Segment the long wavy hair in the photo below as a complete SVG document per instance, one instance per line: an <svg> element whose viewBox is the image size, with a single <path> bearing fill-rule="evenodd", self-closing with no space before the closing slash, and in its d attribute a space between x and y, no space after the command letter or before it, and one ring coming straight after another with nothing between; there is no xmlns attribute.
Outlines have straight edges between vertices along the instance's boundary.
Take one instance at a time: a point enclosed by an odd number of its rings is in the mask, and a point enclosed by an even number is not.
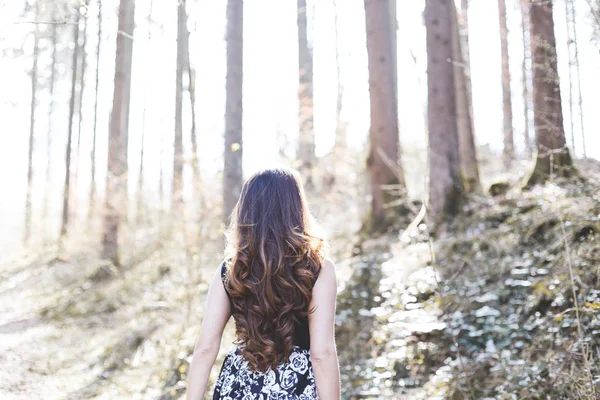
<svg viewBox="0 0 600 400"><path fill-rule="evenodd" d="M237 343L245 359L254 370L265 371L270 367L275 369L280 362L287 359L293 350L296 330L302 319L308 317L313 288L325 256L326 244L325 239L310 232L318 228L307 204L300 174L295 170L279 168L260 171L249 178L243 186L240 197L231 215L230 225L227 233L228 245L224 256L228 260L225 286L231 297L233 314L236 324Z"/></svg>

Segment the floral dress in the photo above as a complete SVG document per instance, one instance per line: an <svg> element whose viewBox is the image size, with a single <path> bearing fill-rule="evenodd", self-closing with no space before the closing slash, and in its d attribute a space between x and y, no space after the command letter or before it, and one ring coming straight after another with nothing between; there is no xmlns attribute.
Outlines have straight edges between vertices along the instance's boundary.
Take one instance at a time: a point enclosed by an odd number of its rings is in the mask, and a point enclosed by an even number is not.
<svg viewBox="0 0 600 400"><path fill-rule="evenodd" d="M265 372L256 371L250 368L247 361L243 357L239 348L235 345L226 355L217 380L212 400L318 400L310 352L310 344L308 332L308 323L307 319L297 328L296 337L296 345L288 359L280 363L276 371L269 367ZM226 278L226 272L225 263L223 263L221 273L224 282Z"/></svg>

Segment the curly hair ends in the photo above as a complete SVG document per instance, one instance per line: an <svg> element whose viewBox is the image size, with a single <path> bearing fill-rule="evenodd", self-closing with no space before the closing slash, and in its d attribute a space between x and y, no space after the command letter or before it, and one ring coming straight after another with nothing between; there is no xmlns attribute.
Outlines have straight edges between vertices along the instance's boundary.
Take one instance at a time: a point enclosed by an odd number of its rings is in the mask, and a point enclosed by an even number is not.
<svg viewBox="0 0 600 400"><path fill-rule="evenodd" d="M237 343L245 359L254 370L265 371L270 367L274 369L291 354L295 343L296 328L312 310L308 310L312 295L312 290L325 257L326 243L324 239L309 233L310 226L314 227L314 220L308 208L300 176L296 171L288 169L268 169L256 173L244 185L238 202L232 213L228 235L228 251L230 260L225 285L232 301L232 311L236 324Z"/></svg>

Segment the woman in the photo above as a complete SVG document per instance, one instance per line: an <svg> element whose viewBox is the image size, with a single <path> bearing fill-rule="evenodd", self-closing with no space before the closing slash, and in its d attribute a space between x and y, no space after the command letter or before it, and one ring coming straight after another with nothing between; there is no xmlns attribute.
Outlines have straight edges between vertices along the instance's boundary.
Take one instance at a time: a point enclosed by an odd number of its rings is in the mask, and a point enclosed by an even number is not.
<svg viewBox="0 0 600 400"><path fill-rule="evenodd" d="M337 285L334 264L324 257L325 241L311 234L312 216L308 208L299 174L295 171L286 169L270 169L254 174L244 185L238 202L232 214L228 237L228 252L226 259L215 272L208 293L201 333L196 344L188 379L187 400L199 400L204 398L210 372L219 350L223 330L230 316L235 320L237 341L223 362L212 399L243 400L295 399L302 400L334 400L340 398L339 368L334 337L334 317Z"/></svg>

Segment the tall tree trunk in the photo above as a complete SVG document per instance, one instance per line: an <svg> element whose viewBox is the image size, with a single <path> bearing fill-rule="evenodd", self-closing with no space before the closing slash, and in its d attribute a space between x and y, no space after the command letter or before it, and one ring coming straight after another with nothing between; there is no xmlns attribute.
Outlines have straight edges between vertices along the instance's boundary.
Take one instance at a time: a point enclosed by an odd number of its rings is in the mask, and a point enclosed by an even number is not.
<svg viewBox="0 0 600 400"><path fill-rule="evenodd" d="M552 2L548 1L530 0L530 32L532 51L534 123L535 127L537 154L534 170L527 182L527 186L545 182L549 179L551 171L556 176L568 177L575 174L570 154L566 145L561 104L561 97L557 67L556 44L554 29ZM551 159L553 163L551 168Z"/></svg>
<svg viewBox="0 0 600 400"><path fill-rule="evenodd" d="M197 137L196 114L195 78L195 70L192 69L189 57L189 40L187 40L187 49L188 57L187 55L188 63L187 67L189 82L188 91L190 96L191 114L191 134L192 150L193 154L192 159L192 165L194 173L194 181L195 189L198 190L200 186L200 174L199 163L197 155L198 142Z"/></svg>
<svg viewBox="0 0 600 400"><path fill-rule="evenodd" d="M581 79L579 57L577 34L576 13L575 7L572 0L565 0L565 4L567 16L567 27L571 26L571 30L568 45L571 52L571 45L573 48L573 58L572 63L570 57L570 64L573 64L576 68L578 96L578 103L580 122L583 156L587 158L587 154L585 140L585 134L582 104ZM574 133L572 133L573 140L572 151L575 152L574 139ZM572 113L571 116L571 124L573 124L572 119ZM570 82L570 89L572 85Z"/></svg>
<svg viewBox="0 0 600 400"><path fill-rule="evenodd" d="M54 107L54 91L56 80L56 68L57 54L56 47L58 38L57 35L57 24L52 24L51 31L52 29L52 53L50 83L50 101L48 109L47 147L47 161L45 179L45 194L43 212L43 220L45 224L48 224L48 216L50 208L51 178L52 152L52 134L53 136L52 127L53 127L52 118Z"/></svg>
<svg viewBox="0 0 600 400"><path fill-rule="evenodd" d="M505 0L498 0L501 53L502 87L503 99L503 135L504 143L503 154L505 166L508 169L515 155L514 150L512 105L511 97L510 78L508 44L508 31L506 17L506 7Z"/></svg>
<svg viewBox="0 0 600 400"><path fill-rule="evenodd" d="M470 72L470 59L469 36L469 23L468 12L469 0L461 0L461 19L460 24L461 28L465 33L461 37L463 52L464 59L467 66L467 72L469 83L471 79Z"/></svg>
<svg viewBox="0 0 600 400"><path fill-rule="evenodd" d="M150 83L149 77L151 71L147 71L146 79L146 83L144 87L142 118L140 156L139 172L138 177L137 188L136 217L137 223L141 221L143 213L143 195L144 173L144 156L146 132L146 106L147 90ZM147 18L148 28L147 44L150 46L152 34L151 26L152 22L153 1L150 0L149 10Z"/></svg>
<svg viewBox="0 0 600 400"><path fill-rule="evenodd" d="M119 266L118 249L118 234L121 210L126 210L128 160L127 155L129 110L130 104L132 55L133 51L134 13L135 7L134 0L120 0L119 15L115 68L113 105L109 129L108 170L106 185L106 207L104 219L102 257Z"/></svg>
<svg viewBox="0 0 600 400"><path fill-rule="evenodd" d="M87 54L86 50L87 44L87 36L88 18L87 18L89 7L89 0L85 0L85 5L86 15L84 16L83 39L80 52L81 58L80 86L78 100L78 124L77 147L74 176L74 186L76 190L78 186L79 168L81 154L81 141L82 127L83 105L83 100L85 85L85 73L87 66ZM76 205L75 209L77 210L77 200L78 198L75 194L74 198Z"/></svg>
<svg viewBox="0 0 600 400"><path fill-rule="evenodd" d="M179 215L182 211L182 197L183 181L182 179L183 169L183 74L188 65L187 56L188 56L186 43L188 35L187 26L187 18L185 1L179 4L178 9L177 28L178 26L177 45L176 78L175 109L175 122L174 151L172 205L174 211Z"/></svg>
<svg viewBox="0 0 600 400"><path fill-rule="evenodd" d="M29 241L31 232L31 225L32 203L31 198L32 194L33 164L33 153L36 111L36 100L38 84L38 67L39 45L39 30L37 24L35 24L34 31L34 39L33 60L31 72L31 91L30 114L29 146L28 151L27 191L26 195L25 214L25 224L24 241L27 245ZM39 4L36 2L35 14L36 21L39 13Z"/></svg>
<svg viewBox="0 0 600 400"><path fill-rule="evenodd" d="M427 45L428 111L429 149L429 206L434 219L438 221L447 216L455 215L460 212L463 200L463 183L460 175L459 156L459 145L456 118L454 75L454 67L446 61L452 58L452 44L449 39L452 35L452 13L454 13L454 2L439 0L426 0L425 13L426 39Z"/></svg>
<svg viewBox="0 0 600 400"><path fill-rule="evenodd" d="M80 49L79 42L79 33L80 29L79 24L81 20L81 15L78 10L77 24L73 26L74 30L74 46L72 58L72 73L71 88L69 108L69 115L68 134L65 155L65 172L63 198L62 221L60 233L61 239L66 234L69 220L69 213L71 162L72 140L74 125L73 120L75 112L75 108L77 76L79 53Z"/></svg>
<svg viewBox="0 0 600 400"><path fill-rule="evenodd" d="M364 0L369 76L370 108L371 123L369 132L370 148L367 163L371 184L372 199L371 204L371 214L367 223L368 230L385 230L393 220L394 215L393 210L387 213L384 206L391 198L385 191L385 185L396 185L402 189L406 188L400 162L398 122L398 110L395 85L396 81L396 76L394 57L394 41L390 25L391 19L389 13L390 6L387 0L380 1Z"/></svg>
<svg viewBox="0 0 600 400"><path fill-rule="evenodd" d="M527 154L531 154L533 151L530 130L529 107L531 100L531 95L529 87L530 80L528 64L530 64L531 60L528 54L528 48L530 48L529 27L529 16L528 14L529 0L520 0L520 4L522 23L523 60L522 63L522 87L524 124L524 133L525 147Z"/></svg>
<svg viewBox="0 0 600 400"><path fill-rule="evenodd" d="M339 149L343 149L347 147L347 143L346 132L347 124L341 120L341 116L342 104L344 89L341 76L341 72L339 42L339 20L337 1L333 0L334 16L336 63L337 90L336 107L336 124L335 147Z"/></svg>
<svg viewBox="0 0 600 400"><path fill-rule="evenodd" d="M228 0L227 7L227 31L226 35L227 49L226 103L225 124L224 172L223 186L224 190L223 207L223 220L227 222L240 194L243 182L243 171L242 167L243 147L242 122L243 108L243 5L243 0Z"/></svg>
<svg viewBox="0 0 600 400"><path fill-rule="evenodd" d="M565 8L566 28L567 34L568 66L568 85L569 89L568 94L569 116L569 123L570 127L569 132L570 134L571 148L575 155L576 150L575 143L574 125L573 108L573 75L572 71L574 64L572 50L572 46L573 42L571 21L570 14L569 2L565 0Z"/></svg>
<svg viewBox="0 0 600 400"><path fill-rule="evenodd" d="M299 63L299 88L298 92L299 100L299 135L298 156L300 163L300 170L305 179L307 185L312 185L312 167L314 163L315 155L315 147L313 117L313 61L312 52L308 45L307 30L307 11L306 0L297 0L297 16Z"/></svg>
<svg viewBox="0 0 600 400"><path fill-rule="evenodd" d="M137 186L136 217L137 221L141 221L143 213L142 206L143 208L143 201L144 167L144 160L145 138L145 118L146 110L144 106L142 121L140 154L140 159L138 179Z"/></svg>
<svg viewBox="0 0 600 400"><path fill-rule="evenodd" d="M479 191L481 187L480 183L473 128L472 116L471 112L470 81L467 72L467 66L464 59L458 23L456 8L454 8L452 18L453 29L452 30L452 44L455 86L457 122L459 149L459 157L461 170L466 192L475 192ZM468 31L464 33L468 36Z"/></svg>
<svg viewBox="0 0 600 400"><path fill-rule="evenodd" d="M101 0L97 0L98 13L97 32L96 64L95 75L95 91L94 110L93 131L92 148L90 156L91 160L91 179L89 199L89 206L88 221L91 220L95 210L96 194L96 148L97 126L98 104L99 73L100 69L100 52L102 37L102 9Z"/></svg>

